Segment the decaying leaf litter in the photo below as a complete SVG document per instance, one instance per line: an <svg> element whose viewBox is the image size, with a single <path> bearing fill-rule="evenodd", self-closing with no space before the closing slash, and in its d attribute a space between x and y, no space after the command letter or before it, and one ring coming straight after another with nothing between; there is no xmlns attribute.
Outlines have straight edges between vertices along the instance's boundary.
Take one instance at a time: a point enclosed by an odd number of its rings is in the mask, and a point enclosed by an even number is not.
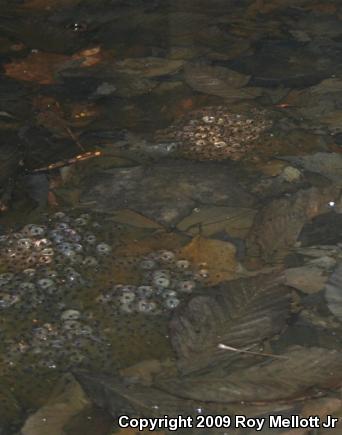
<svg viewBox="0 0 342 435"><path fill-rule="evenodd" d="M8 15L1 18L0 52L4 54L4 80L0 117L2 159L0 284L3 336L1 363L4 431L41 431L41 415L64 422L57 433L85 426L91 400L114 418L124 411L144 416L189 413L266 415L272 413L306 413L319 408L339 413L340 401L332 396L340 389L341 354L340 266L341 262L340 91L338 4L302 1L295 8L292 2L249 2L229 7L222 1L166 5L150 1L91 5L66 0L56 3L26 0L20 7L8 5ZM75 376L62 399L56 393L46 402L52 386L59 386L71 370ZM77 410L69 406L75 390L86 399ZM315 72L311 66L318 55L321 61ZM112 430L105 425L97 428L107 435Z"/></svg>

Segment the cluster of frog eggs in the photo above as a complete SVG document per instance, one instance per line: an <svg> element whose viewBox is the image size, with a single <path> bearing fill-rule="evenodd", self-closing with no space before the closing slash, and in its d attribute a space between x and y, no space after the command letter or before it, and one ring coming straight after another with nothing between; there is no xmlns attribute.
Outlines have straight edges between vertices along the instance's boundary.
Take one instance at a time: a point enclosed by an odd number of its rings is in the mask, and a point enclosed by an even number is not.
<svg viewBox="0 0 342 435"><path fill-rule="evenodd" d="M109 291L101 295L97 300L102 303L114 302L119 304L119 307L122 312L129 313L158 314L175 309L180 303L185 298L195 291L200 289L202 281L208 277L208 271L203 264L198 270L194 270L192 265L187 259L177 259L175 252L164 250L153 252L145 256L140 260L139 267L142 274L140 285L117 284Z"/></svg>
<svg viewBox="0 0 342 435"><path fill-rule="evenodd" d="M104 347L98 331L94 332L94 325L78 311L68 309L62 294L69 294L72 289L91 285L84 271L98 270L111 252L111 246L100 240L100 225L88 214L82 214L74 218L58 211L42 225L28 224L19 231L0 236L0 264L3 271L0 275L0 310L13 308L15 312L9 311L10 320L22 315L24 320L37 312L44 313L48 310L52 323L35 323L29 328L20 341L3 336L3 344L6 348L5 355L11 365L19 357L31 355L38 357L39 364L44 364L51 368L56 367L56 361L65 357L70 362L79 363L84 357L86 347L90 344ZM53 313L49 312L53 306Z"/></svg>
<svg viewBox="0 0 342 435"><path fill-rule="evenodd" d="M57 287L63 286L68 287L86 283L81 273L82 269L91 267L95 268L100 264L102 259L111 252L111 247L107 244L97 240L95 233L100 224L91 221L90 215L83 214L74 219L61 212L57 212L45 225L28 224L20 231L0 236L0 265L7 271L0 274L0 307L5 308L14 304L19 301L21 295L31 293L33 297L38 293L54 294Z"/></svg>
<svg viewBox="0 0 342 435"><path fill-rule="evenodd" d="M35 366L53 369L60 368L66 365L69 367L80 364L86 357L90 345L100 353L111 345L100 337L99 331L88 323L88 319L83 317L79 310L69 309L63 311L59 320L52 323L46 323L34 326L28 337L21 337L20 341L14 340L3 340L6 347L6 351L3 357L10 367L14 365L22 358L27 360L28 357L35 358Z"/></svg>
<svg viewBox="0 0 342 435"><path fill-rule="evenodd" d="M272 121L266 117L265 111L252 109L249 114L238 114L230 112L223 106L211 106L188 113L189 115L173 125L164 130L156 132L156 141L174 141L180 145L179 151L186 156L193 159L204 160L220 160L224 159L239 160L245 156L250 150L256 147L256 141L265 130L269 129L272 125Z"/></svg>
<svg viewBox="0 0 342 435"><path fill-rule="evenodd" d="M90 274L92 270L99 272L106 263L106 259L111 259L111 247L101 239L100 225L88 214L72 217L59 212L48 218L43 225L28 224L19 231L0 236L0 310L8 314L9 320L19 318L26 322L33 322L24 332L14 337L12 332L3 334L2 346L4 347L1 358L7 360L8 365L18 364L22 359L26 361L33 359L34 366L52 368L64 368L79 364L86 358L110 352L110 344L93 314L72 309L68 302L68 295L75 295L79 288L84 288L92 285ZM209 275L203 264L197 271L188 260L176 257L174 252L162 250L137 258L140 285L117 284L98 297L97 302L110 307L111 313L118 312L125 316L129 313L149 315L167 314L174 309L193 292L200 289L201 282Z"/></svg>

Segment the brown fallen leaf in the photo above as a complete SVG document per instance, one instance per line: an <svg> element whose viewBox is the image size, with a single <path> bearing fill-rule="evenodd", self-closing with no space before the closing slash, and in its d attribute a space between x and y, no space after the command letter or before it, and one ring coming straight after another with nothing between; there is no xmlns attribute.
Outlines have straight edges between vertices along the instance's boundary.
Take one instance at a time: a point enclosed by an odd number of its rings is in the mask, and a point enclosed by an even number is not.
<svg viewBox="0 0 342 435"><path fill-rule="evenodd" d="M139 240L130 240L126 241L117 248L114 253L117 257L136 256L144 255L149 253L155 251L163 249L172 250L178 250L184 243L185 237L178 234L172 233L167 232L162 230L157 230L154 234L149 237L146 237Z"/></svg>
<svg viewBox="0 0 342 435"><path fill-rule="evenodd" d="M59 66L68 60L68 56L53 53L35 52L30 54L24 59L11 62L4 65L6 75L17 80L32 81L45 85L54 83L55 81L54 75Z"/></svg>
<svg viewBox="0 0 342 435"><path fill-rule="evenodd" d="M56 73L69 66L73 65L74 63L81 67L90 67L98 63L102 60L101 52L99 47L94 47L69 56L55 53L51 53L36 51L32 52L25 58L21 60L15 60L4 65L6 75L17 80L30 81L45 85L56 83Z"/></svg>
<svg viewBox="0 0 342 435"><path fill-rule="evenodd" d="M163 229L163 227L158 223L146 217L141 214L129 209L122 209L112 214L112 220L119 223L128 224L134 227L149 229Z"/></svg>
<svg viewBox="0 0 342 435"><path fill-rule="evenodd" d="M197 236L187 245L180 251L180 255L184 258L194 263L200 268L208 269L209 275L205 283L209 285L214 285L224 281L236 278L236 273L238 270L238 264L235 258L236 249L234 245L228 242L206 238L201 236Z"/></svg>

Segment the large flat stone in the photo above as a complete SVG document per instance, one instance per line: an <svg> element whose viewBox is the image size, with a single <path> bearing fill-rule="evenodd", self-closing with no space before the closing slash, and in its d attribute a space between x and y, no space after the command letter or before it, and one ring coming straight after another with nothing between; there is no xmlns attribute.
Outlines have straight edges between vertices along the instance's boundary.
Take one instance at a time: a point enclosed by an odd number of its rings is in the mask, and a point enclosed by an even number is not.
<svg viewBox="0 0 342 435"><path fill-rule="evenodd" d="M94 174L83 182L84 188L80 200L89 204L97 210L106 211L113 211L124 208L131 209L163 224L176 224L191 212L194 208L206 205L237 207L249 207L253 205L254 199L241 185L238 180L237 174L230 164L224 164L209 162L167 161L155 166L140 166L125 168L119 168Z"/></svg>

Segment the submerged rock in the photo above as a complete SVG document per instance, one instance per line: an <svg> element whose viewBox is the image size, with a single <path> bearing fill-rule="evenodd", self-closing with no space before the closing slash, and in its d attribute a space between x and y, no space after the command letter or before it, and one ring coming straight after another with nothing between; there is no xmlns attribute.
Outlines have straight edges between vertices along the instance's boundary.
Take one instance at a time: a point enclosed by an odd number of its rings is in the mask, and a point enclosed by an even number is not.
<svg viewBox="0 0 342 435"><path fill-rule="evenodd" d="M281 159L288 161L301 167L308 171L312 172L317 173L325 177L334 182L338 186L342 186L342 158L341 154L337 153L331 153L319 152L314 154L303 156L285 156Z"/></svg>
<svg viewBox="0 0 342 435"><path fill-rule="evenodd" d="M148 167L140 166L116 169L96 173L84 181L81 197L81 203L91 203L94 208L105 212L126 208L131 209L161 223L169 225L178 222L200 204L241 207L249 207L253 205L254 201L253 197L247 193L239 183L238 179L235 175L231 166L217 163L178 161L166 161L155 166Z"/></svg>
<svg viewBox="0 0 342 435"><path fill-rule="evenodd" d="M47 403L35 413L28 418L21 430L21 435L44 435L48 433L52 435L61 435L65 433L64 428L73 417L90 406L90 401L78 383L72 375L67 374L59 383L55 389L52 396Z"/></svg>
<svg viewBox="0 0 342 435"><path fill-rule="evenodd" d="M175 60L163 58L151 57L147 57L145 58L129 58L119 61L115 65L118 71L130 74L136 74L142 77L151 78L171 74L176 72L182 67L183 61L179 60Z"/></svg>
<svg viewBox="0 0 342 435"><path fill-rule="evenodd" d="M253 98L261 94L260 90L255 88L241 88L246 85L250 79L250 76L242 74L230 69L218 66L201 65L193 64L188 64L185 68L184 74L186 83L195 90L206 94L219 96L231 100L235 100Z"/></svg>

